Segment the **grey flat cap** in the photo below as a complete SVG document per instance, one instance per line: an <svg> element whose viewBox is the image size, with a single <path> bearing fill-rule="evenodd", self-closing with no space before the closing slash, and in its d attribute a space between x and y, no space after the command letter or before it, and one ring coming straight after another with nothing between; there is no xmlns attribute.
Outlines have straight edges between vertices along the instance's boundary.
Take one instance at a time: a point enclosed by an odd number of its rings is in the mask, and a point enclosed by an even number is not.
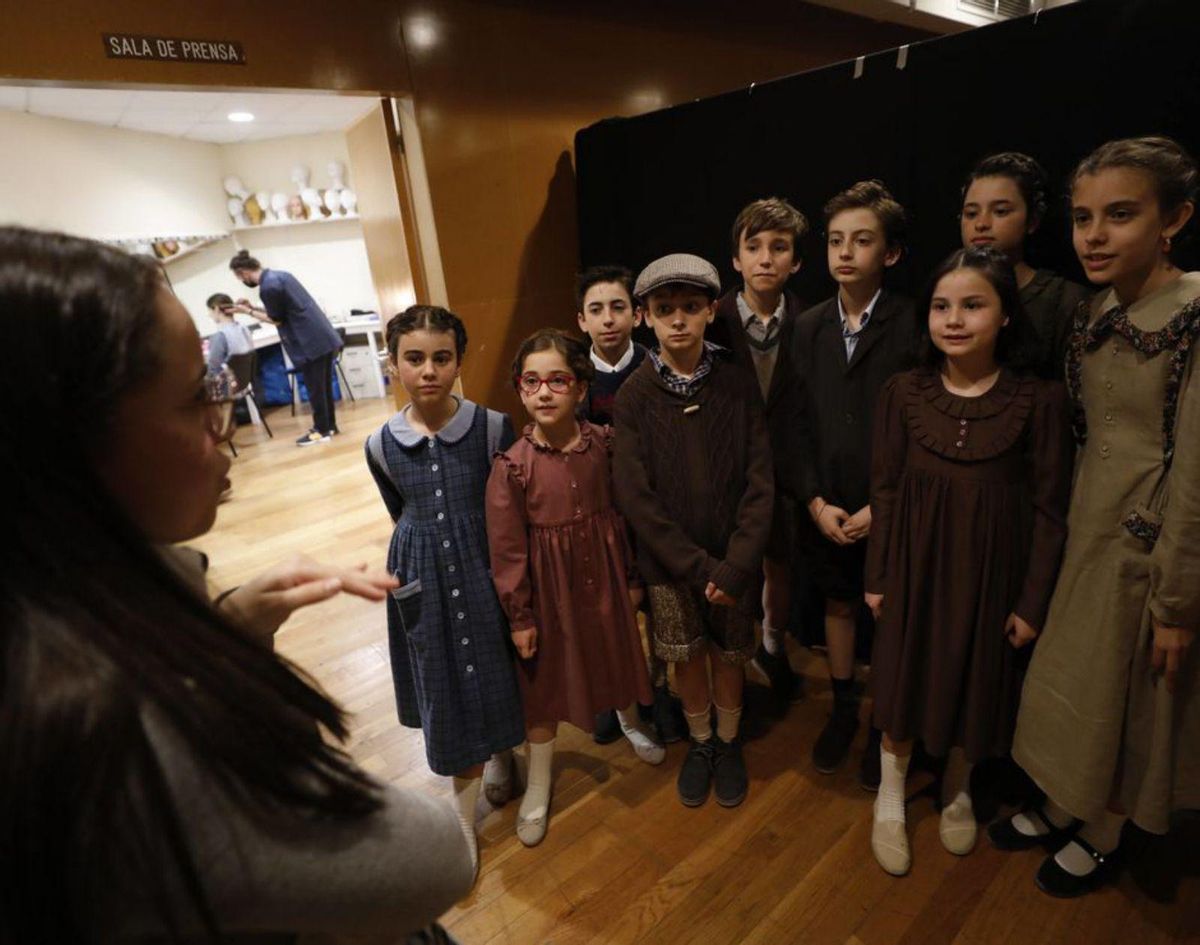
<svg viewBox="0 0 1200 945"><path fill-rule="evenodd" d="M657 259L645 267L637 278L634 293L637 298L644 299L649 293L662 286L674 283L680 283L694 286L710 291L714 298L720 294L720 283L718 273L715 267L703 258L690 254L672 254Z"/></svg>

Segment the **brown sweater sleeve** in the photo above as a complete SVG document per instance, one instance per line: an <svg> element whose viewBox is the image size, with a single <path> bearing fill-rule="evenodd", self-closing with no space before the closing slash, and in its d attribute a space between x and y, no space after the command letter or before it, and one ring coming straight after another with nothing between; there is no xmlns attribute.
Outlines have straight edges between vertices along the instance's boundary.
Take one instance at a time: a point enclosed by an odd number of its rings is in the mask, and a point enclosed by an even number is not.
<svg viewBox="0 0 1200 945"><path fill-rule="evenodd" d="M774 465L763 411L748 384L743 401L747 406L746 487L737 507L734 531L727 544L725 558L710 569L709 578L717 587L731 596L738 597L745 592L752 577L759 569L771 528L774 491Z"/></svg>
<svg viewBox="0 0 1200 945"><path fill-rule="evenodd" d="M643 456L643 433L640 422L644 412L634 396L636 392L628 380L618 393L614 405L614 451L613 455L614 489L618 507L635 533L640 548L645 550L676 580L702 586L717 562L689 538L683 528L667 514L651 487Z"/></svg>
<svg viewBox="0 0 1200 945"><path fill-rule="evenodd" d="M876 406L871 457L870 507L871 519L865 569L865 593L883 594L885 590L890 536L893 526L895 498L904 467L908 443L908 437L903 414L905 400L901 386L904 382L904 375L896 375L887 381L881 392Z"/></svg>
<svg viewBox="0 0 1200 945"><path fill-rule="evenodd" d="M1013 612L1039 631L1043 626L1058 573L1067 533L1066 521L1073 468L1074 444L1069 419L1068 401L1065 386L1060 383L1043 382L1038 384L1027 448L1027 458L1030 468L1034 517L1031 544L1025 581Z"/></svg>
<svg viewBox="0 0 1200 945"><path fill-rule="evenodd" d="M493 463L486 490L486 522L493 582L502 608L509 621L511 631L525 630L536 626L532 605L532 593L529 575L529 540L525 488L518 465L505 454L499 454Z"/></svg>

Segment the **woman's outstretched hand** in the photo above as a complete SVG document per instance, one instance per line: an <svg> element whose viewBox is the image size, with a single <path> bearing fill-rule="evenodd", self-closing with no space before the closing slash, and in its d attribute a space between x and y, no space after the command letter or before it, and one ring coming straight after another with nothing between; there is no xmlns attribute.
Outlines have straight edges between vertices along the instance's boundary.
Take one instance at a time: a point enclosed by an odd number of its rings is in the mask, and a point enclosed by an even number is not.
<svg viewBox="0 0 1200 945"><path fill-rule="evenodd" d="M228 594L220 603L220 609L256 635L268 640L293 612L303 607L329 599L343 592L374 601L382 601L390 590L399 586L397 579L383 570L368 570L365 564L347 568L319 563L303 555L299 555L275 566Z"/></svg>

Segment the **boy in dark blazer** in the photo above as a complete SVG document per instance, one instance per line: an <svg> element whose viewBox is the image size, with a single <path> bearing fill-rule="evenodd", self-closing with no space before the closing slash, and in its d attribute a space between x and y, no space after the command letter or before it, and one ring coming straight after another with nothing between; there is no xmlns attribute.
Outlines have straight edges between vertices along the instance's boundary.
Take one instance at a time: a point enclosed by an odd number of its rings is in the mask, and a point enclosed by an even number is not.
<svg viewBox="0 0 1200 945"><path fill-rule="evenodd" d="M800 314L793 341L793 361L799 380L792 458L793 490L808 511L810 520L802 530L802 542L810 576L825 599L825 632L834 700L832 715L813 747L813 763L821 773L831 773L844 761L857 730L859 701L854 682L855 626L871 626L863 617L863 577L866 541L871 524L869 497L870 448L875 403L886 379L915 363L916 320L911 302L882 288L884 273L900 259L906 213L880 181L863 181L834 197L824 207L828 264L839 289L834 297ZM876 790L879 780L879 732L872 727L859 778L866 789ZM862 650L870 641L858 640Z"/></svg>
<svg viewBox="0 0 1200 945"><path fill-rule="evenodd" d="M801 243L809 229L807 218L785 200L773 197L748 203L735 220L731 236L732 265L744 282L721 297L709 335L710 340L733 351L734 359L755 379L766 421L775 465L776 495L771 530L763 562L763 601L762 640L753 662L768 679L775 697L784 702L798 701L803 693L801 678L790 667L784 642L791 595L791 566L796 506L787 489L793 478L786 469L790 425L794 419L795 377L792 346L796 321L803 307L796 295L786 289L787 280L801 268Z"/></svg>

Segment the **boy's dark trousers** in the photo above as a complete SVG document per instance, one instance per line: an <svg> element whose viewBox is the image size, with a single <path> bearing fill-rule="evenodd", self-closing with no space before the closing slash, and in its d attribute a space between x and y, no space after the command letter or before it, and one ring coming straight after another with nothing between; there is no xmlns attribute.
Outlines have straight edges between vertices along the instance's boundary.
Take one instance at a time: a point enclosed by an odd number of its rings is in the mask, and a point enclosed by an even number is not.
<svg viewBox="0 0 1200 945"><path fill-rule="evenodd" d="M332 383L333 369L335 354L331 353L313 360L298 368L306 386L313 414L313 428L322 433L332 433L336 426Z"/></svg>

